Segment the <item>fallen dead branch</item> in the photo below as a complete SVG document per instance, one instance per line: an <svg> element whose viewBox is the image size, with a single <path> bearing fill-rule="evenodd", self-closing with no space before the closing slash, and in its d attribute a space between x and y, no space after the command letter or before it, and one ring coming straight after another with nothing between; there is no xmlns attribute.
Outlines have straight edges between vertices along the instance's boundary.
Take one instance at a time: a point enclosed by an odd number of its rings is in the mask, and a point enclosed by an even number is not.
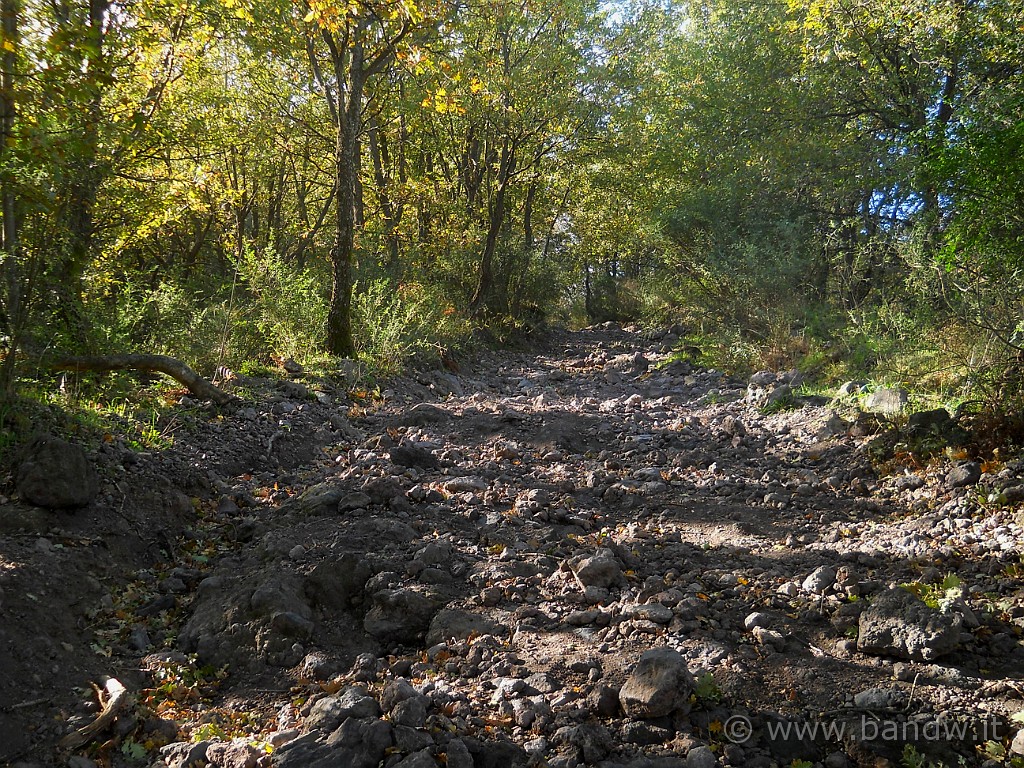
<svg viewBox="0 0 1024 768"><path fill-rule="evenodd" d="M115 678L111 677L104 680L104 687L102 691L97 688L102 706L101 712L93 722L70 733L61 740L58 746L62 749L75 749L89 742L99 733L111 725L119 711L127 700L128 692L127 688Z"/></svg>
<svg viewBox="0 0 1024 768"><path fill-rule="evenodd" d="M173 378L188 388L193 394L202 399L211 401L219 405L225 405L235 401L235 397L223 391L201 376L180 360L169 356L146 354L121 354L117 355L78 356L62 355L45 356L43 362L44 367L53 371L88 371L99 372L119 370L134 370L163 373Z"/></svg>

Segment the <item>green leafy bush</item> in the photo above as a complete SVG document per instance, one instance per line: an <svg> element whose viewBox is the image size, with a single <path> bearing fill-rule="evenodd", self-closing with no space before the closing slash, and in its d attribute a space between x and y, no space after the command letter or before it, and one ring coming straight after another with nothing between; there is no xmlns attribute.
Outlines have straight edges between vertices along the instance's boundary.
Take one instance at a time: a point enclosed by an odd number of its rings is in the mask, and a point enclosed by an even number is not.
<svg viewBox="0 0 1024 768"><path fill-rule="evenodd" d="M377 374L395 374L413 358L437 358L438 352L463 345L470 336L471 327L437 289L422 283L413 282L400 284L396 289L388 280L378 279L356 289L353 306L354 322L357 350Z"/></svg>

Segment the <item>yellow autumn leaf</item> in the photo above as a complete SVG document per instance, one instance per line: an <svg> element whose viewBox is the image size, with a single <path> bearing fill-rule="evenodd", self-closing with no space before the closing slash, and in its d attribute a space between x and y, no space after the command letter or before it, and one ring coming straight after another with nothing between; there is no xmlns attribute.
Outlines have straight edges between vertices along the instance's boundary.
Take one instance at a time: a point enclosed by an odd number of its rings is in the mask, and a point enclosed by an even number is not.
<svg viewBox="0 0 1024 768"><path fill-rule="evenodd" d="M304 16L303 21L306 23L312 22L315 19L316 13L314 9L310 9L308 13Z"/></svg>

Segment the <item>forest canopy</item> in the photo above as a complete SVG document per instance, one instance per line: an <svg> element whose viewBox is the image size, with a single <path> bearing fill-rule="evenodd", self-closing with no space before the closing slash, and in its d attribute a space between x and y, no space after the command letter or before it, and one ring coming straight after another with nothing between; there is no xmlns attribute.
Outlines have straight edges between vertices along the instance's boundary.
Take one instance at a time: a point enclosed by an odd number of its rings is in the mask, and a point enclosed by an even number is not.
<svg viewBox="0 0 1024 768"><path fill-rule="evenodd" d="M0 334L4 393L40 371L42 349L71 354L157 354L178 356L201 372L280 359L362 358L383 371L466 344L484 327L497 337L547 320L579 325L608 319L677 324L705 363L727 368L802 367L829 378L856 374L929 383L949 396L1019 397L1024 323L1024 5L1014 0L681 0L667 2L363 0L2 0Z"/></svg>

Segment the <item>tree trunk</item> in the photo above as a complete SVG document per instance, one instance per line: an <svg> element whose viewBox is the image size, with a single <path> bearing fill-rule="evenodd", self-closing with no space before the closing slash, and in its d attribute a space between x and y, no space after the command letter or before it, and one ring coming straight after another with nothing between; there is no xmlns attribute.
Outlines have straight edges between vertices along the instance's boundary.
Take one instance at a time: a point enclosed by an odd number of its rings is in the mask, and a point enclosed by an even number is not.
<svg viewBox="0 0 1024 768"><path fill-rule="evenodd" d="M356 353L352 331L351 310L352 302L358 163L358 133L360 126L362 97L364 82L362 47L356 44L350 52L338 49L333 61L338 82L348 82L348 89L338 88L338 119L335 164L335 178L337 193L335 212L335 243L331 252L332 268L332 292L327 321L327 352L341 357L356 358Z"/></svg>
<svg viewBox="0 0 1024 768"><path fill-rule="evenodd" d="M382 132L375 118L370 125L368 139L369 149L373 166L380 211L383 218L383 232L385 248L387 254L385 268L387 273L397 278L400 273L400 246L398 230L404 211L404 205L400 199L396 200L392 195L395 180L392 170L392 159L387 135ZM403 174L400 167L399 171L400 181Z"/></svg>
<svg viewBox="0 0 1024 768"><path fill-rule="evenodd" d="M532 251L535 246L535 242L533 228L533 211L537 182L533 181L530 185L528 190L524 208L523 222L524 230L524 247L528 255Z"/></svg>
<svg viewBox="0 0 1024 768"><path fill-rule="evenodd" d="M2 223L0 230L0 295L4 300L0 309L0 331L8 340L0 370L0 403L12 393L15 377L15 362L18 339L22 325L21 284L18 260L18 232L14 179L5 170L0 178L0 212ZM3 40L9 41L0 58L0 75L0 158L6 161L5 157L14 140L15 108L14 84L18 35L18 0L0 0L0 13L2 20Z"/></svg>
<svg viewBox="0 0 1024 768"><path fill-rule="evenodd" d="M84 80L89 93L84 123L81 127L81 150L77 160L78 167L73 173L64 215L69 240L57 276L64 304L61 309L71 337L84 342L87 330L82 303L82 280L92 258L95 230L94 211L104 174L99 155L100 139L99 131L102 118L102 101L105 83L109 77L105 47L105 23L110 0L88 0L88 26L82 33L86 52Z"/></svg>
<svg viewBox="0 0 1024 768"><path fill-rule="evenodd" d="M514 171L516 147L515 142L506 138L503 144L499 166L498 180L494 200L490 208L489 225L478 273L477 285L469 306L470 316L479 319L484 314L493 289L494 279L494 257L499 236L505 217L506 198L508 185Z"/></svg>

